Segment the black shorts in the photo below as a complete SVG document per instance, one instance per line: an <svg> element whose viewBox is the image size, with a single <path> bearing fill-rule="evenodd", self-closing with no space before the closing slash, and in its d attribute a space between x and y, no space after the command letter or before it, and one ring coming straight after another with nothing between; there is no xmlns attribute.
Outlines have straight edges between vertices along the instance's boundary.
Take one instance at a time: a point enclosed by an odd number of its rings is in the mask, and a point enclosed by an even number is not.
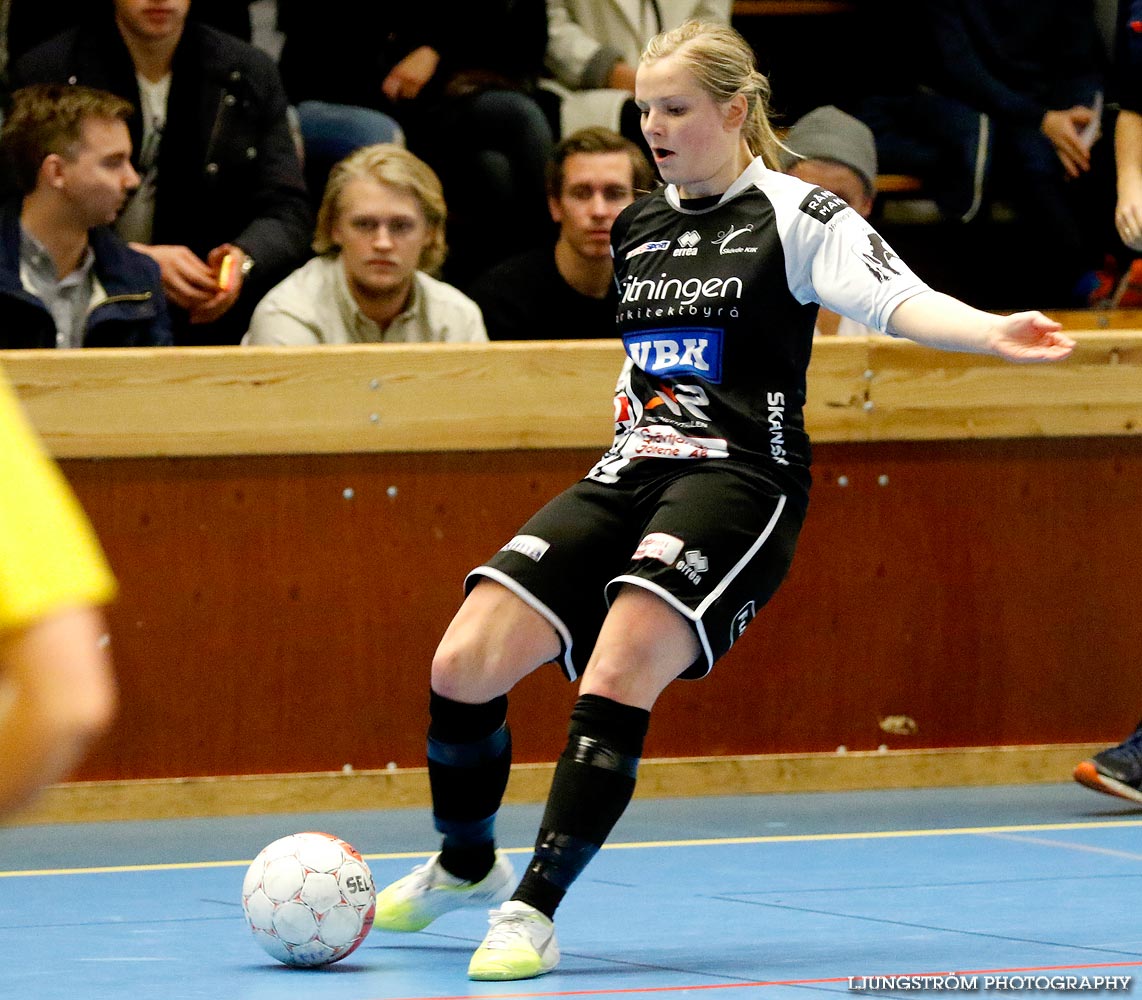
<svg viewBox="0 0 1142 1000"><path fill-rule="evenodd" d="M737 640L756 613L776 591L788 571L804 515L803 509L769 484L728 463L668 463L669 472L609 486L583 479L549 502L488 562L472 571L464 583L468 591L482 578L495 579L551 621L561 640L561 666L572 681L586 665L611 601L624 583L639 586L659 596L691 622L703 653L681 676L687 678L703 677Z"/></svg>

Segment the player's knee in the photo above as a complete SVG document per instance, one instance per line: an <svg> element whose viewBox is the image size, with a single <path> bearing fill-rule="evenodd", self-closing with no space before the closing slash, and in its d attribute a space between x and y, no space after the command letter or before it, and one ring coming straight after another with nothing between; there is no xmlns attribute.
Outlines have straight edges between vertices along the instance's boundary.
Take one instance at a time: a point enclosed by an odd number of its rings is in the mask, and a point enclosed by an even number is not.
<svg viewBox="0 0 1142 1000"><path fill-rule="evenodd" d="M456 701L474 704L481 704L508 693L520 679L532 671L542 660L533 661L530 655L513 648L509 644L490 641L485 636L475 635L468 639L446 637L439 646L432 662L431 686L436 693Z"/></svg>
<svg viewBox="0 0 1142 1000"><path fill-rule="evenodd" d="M628 661L613 660L605 656L593 660L584 675L580 688L581 692L601 696L622 704L650 709L667 683L652 670L639 669Z"/></svg>
<svg viewBox="0 0 1142 1000"><path fill-rule="evenodd" d="M640 642L630 642L627 634L617 635L612 631L605 642L601 637L586 667L581 684L581 693L592 693L624 704L650 709L665 687L691 665L698 654L697 644L688 633L680 636L679 641L663 644L660 635L647 636Z"/></svg>
<svg viewBox="0 0 1142 1000"><path fill-rule="evenodd" d="M497 689L502 685L497 683L496 659L480 637L446 636L437 649L432 661L431 676L431 686L436 693L452 700L469 703L481 703L506 692Z"/></svg>
<svg viewBox="0 0 1142 1000"><path fill-rule="evenodd" d="M431 666L431 686L433 691L451 700L464 700L459 696L465 677L465 666L470 660L469 653L462 647L446 640L436 649Z"/></svg>

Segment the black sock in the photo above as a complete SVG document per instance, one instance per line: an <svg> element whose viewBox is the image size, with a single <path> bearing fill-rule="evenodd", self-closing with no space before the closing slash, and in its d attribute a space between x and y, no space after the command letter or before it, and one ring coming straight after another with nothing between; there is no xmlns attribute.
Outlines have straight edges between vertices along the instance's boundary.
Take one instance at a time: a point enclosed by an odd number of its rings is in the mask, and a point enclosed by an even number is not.
<svg viewBox="0 0 1142 1000"><path fill-rule="evenodd" d="M440 863L450 873L464 880L475 882L484 878L495 864L494 822L506 785L511 765L511 737L506 721L507 697L502 696L484 704L474 705L454 701L431 691L427 757L435 827L443 836Z"/></svg>
<svg viewBox="0 0 1142 1000"><path fill-rule="evenodd" d="M567 746L557 764L533 857L513 897L552 917L568 888L597 852L624 811L634 792L638 765L649 720L649 712L596 695L581 695L572 713Z"/></svg>

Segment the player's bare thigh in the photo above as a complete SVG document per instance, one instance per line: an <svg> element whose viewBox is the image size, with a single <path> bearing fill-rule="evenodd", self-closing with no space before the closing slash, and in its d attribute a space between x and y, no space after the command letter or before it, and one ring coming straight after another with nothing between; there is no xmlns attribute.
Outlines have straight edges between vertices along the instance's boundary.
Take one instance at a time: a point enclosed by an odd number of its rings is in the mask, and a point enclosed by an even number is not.
<svg viewBox="0 0 1142 1000"><path fill-rule="evenodd" d="M544 617L505 587L493 580L481 579L473 588L448 627L438 647L432 663L431 686L436 693L462 703L481 704L508 692L517 682L543 664L556 659L560 653L560 642L554 627Z"/></svg>
<svg viewBox="0 0 1142 1000"><path fill-rule="evenodd" d="M582 678L580 693L601 695L624 704L650 710L661 691L700 656L700 647L692 626L681 614L656 595L639 587L627 584L618 593L609 610Z"/></svg>

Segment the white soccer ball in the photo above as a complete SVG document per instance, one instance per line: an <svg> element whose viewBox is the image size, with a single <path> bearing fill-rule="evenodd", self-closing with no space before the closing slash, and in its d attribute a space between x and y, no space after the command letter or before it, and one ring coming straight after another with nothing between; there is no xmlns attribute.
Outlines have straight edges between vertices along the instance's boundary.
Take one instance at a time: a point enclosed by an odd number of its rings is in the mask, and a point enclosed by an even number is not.
<svg viewBox="0 0 1142 1000"><path fill-rule="evenodd" d="M250 865L243 882L242 899L243 910L257 942L268 954L287 965L311 967L333 963L352 953L368 935L373 923L375 908L375 887L369 867L353 847L337 837L322 832L304 832L283 837L266 846Z"/></svg>

